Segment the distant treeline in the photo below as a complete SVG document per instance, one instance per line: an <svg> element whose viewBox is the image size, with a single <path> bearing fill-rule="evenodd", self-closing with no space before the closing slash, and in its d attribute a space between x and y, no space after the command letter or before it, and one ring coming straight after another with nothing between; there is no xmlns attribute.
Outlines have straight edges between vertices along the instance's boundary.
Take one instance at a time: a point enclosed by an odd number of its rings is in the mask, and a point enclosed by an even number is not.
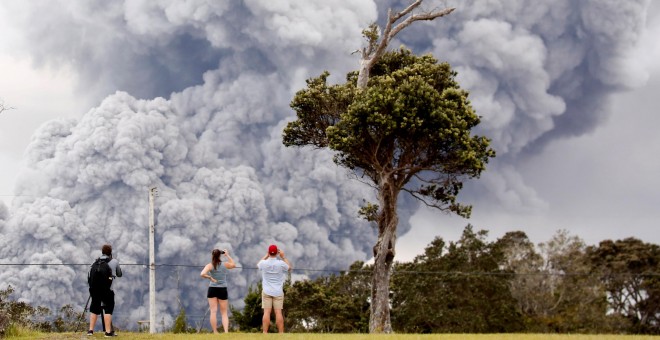
<svg viewBox="0 0 660 340"><path fill-rule="evenodd" d="M401 333L500 333L513 332L558 333L615 333L660 334L660 250L658 246L633 238L615 241L607 240L596 246L586 246L582 240L561 230L549 241L535 246L523 232L510 232L494 242L486 242L487 231L474 231L468 224L459 241L447 243L438 237L429 244L424 253L410 262L396 264L393 269L390 301L392 308L391 314L394 331ZM346 272L287 284L285 295L285 321L287 331L312 332L368 332L371 267L357 261ZM258 330L261 324L260 294L257 286L245 298L245 308L241 311L233 310L234 323L243 330Z"/></svg>
<svg viewBox="0 0 660 340"><path fill-rule="evenodd" d="M550 333L605 333L660 334L660 246L632 238L614 241L606 240L595 246L588 246L579 238L561 230L549 241L534 246L523 231L510 232L493 242L487 241L487 230L475 231L469 224L458 241L447 243L438 237L428 245L424 253L411 262L395 263L392 272L390 303L393 331L401 333L498 333L517 332ZM285 287L285 327L288 332L332 332L343 333L368 332L371 286L371 266L357 261L346 271L288 283ZM85 329L86 321L81 312L66 304L56 314L42 307L35 307L10 299L13 288L0 291L0 337L15 326L57 332ZM231 327L246 331L260 331L262 319L260 286L250 288L244 299L245 307L240 310L231 307ZM183 309L170 330L189 332L200 331L187 325Z"/></svg>

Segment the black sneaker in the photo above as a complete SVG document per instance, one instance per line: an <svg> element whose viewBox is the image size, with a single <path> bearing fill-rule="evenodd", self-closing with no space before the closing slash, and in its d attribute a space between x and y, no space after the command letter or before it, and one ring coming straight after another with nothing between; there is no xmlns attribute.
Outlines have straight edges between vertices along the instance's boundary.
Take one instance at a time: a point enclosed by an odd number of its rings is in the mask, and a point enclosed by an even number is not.
<svg viewBox="0 0 660 340"><path fill-rule="evenodd" d="M88 330L87 335L88 336L93 336L93 332L94 334L93 330Z"/></svg>
<svg viewBox="0 0 660 340"><path fill-rule="evenodd" d="M109 333L108 332L104 332L105 337L114 337L118 335L113 331Z"/></svg>

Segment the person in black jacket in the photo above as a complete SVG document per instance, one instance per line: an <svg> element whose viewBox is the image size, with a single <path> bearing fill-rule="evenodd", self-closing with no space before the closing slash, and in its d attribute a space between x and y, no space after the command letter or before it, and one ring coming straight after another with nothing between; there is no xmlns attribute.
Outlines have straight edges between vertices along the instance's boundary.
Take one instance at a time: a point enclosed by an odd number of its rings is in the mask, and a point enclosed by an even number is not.
<svg viewBox="0 0 660 340"><path fill-rule="evenodd" d="M115 306L114 297L114 292L111 287L112 282L108 287L90 287L89 291L91 296L90 315L90 325L87 334L89 336L93 335L94 327L98 317L103 311L105 312L104 319L105 327L104 332L107 337L116 335L112 329L112 314ZM100 260L105 260L110 268L112 273L112 281L116 277L122 277L122 272L117 259L112 258L112 245L104 244L101 249L102 253ZM88 280L90 277L90 273L88 273Z"/></svg>

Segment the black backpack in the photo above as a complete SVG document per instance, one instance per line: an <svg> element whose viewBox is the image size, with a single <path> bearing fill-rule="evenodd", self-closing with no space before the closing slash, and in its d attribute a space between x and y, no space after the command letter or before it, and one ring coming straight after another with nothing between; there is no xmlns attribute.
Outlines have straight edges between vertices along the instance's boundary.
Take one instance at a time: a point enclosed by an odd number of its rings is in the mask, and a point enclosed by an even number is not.
<svg viewBox="0 0 660 340"><path fill-rule="evenodd" d="M99 258L91 265L88 277L88 282L90 289L97 291L101 291L110 289L113 280L112 275L112 271L108 263L110 260L110 258Z"/></svg>

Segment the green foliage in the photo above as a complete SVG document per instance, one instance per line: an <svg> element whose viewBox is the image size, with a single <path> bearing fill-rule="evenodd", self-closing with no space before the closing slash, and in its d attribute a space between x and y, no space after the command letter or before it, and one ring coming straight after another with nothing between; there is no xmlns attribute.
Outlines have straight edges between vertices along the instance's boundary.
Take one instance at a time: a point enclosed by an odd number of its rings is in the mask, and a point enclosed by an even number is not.
<svg viewBox="0 0 660 340"><path fill-rule="evenodd" d="M487 333L518 332L524 329L522 315L515 309L516 301L511 295L508 284L512 276L499 268L502 255L494 243L486 243L486 231L473 232L472 227L467 225L460 240L447 245L442 239L436 238L425 250L424 254L416 257L412 263L396 264L392 277L392 319L394 329L399 332L424 333L450 332L455 333Z"/></svg>
<svg viewBox="0 0 660 340"><path fill-rule="evenodd" d="M402 185L419 174L418 179L409 190L417 198L428 199L438 207L444 207L465 217L470 210L457 204L455 199L462 186L459 175L477 176L484 168L488 158L494 155L485 138L470 136L470 130L479 123L479 119L471 108L467 99L467 92L459 89L454 79L455 74L446 63L439 63L430 56L417 57L405 49L399 52L387 53L372 71L368 88L357 96L337 123L327 129L329 145L332 149L339 151L335 162L351 169L359 168L376 183L380 183L383 171L393 171L395 179Z"/></svg>
<svg viewBox="0 0 660 340"><path fill-rule="evenodd" d="M378 25L375 23L371 23L368 28L362 31L363 38L364 37L367 41L368 47L367 47L370 51L375 49L378 42L379 37L380 37Z"/></svg>
<svg viewBox="0 0 660 340"><path fill-rule="evenodd" d="M76 312L73 306L68 304L61 307L55 317L51 322L46 319L51 313L50 309L40 306L34 307L27 303L9 299L9 297L14 291L13 287L9 286L5 289L0 291L0 338L4 335L19 334L36 331L49 332L72 332L79 329L85 329L86 321L83 317L84 311Z"/></svg>
<svg viewBox="0 0 660 340"><path fill-rule="evenodd" d="M248 292L244 298L245 307L241 310L238 310L230 305L231 314L235 325L237 325L240 331L245 332L261 332L263 311L261 307L261 283L258 283L255 289L250 285Z"/></svg>
<svg viewBox="0 0 660 340"><path fill-rule="evenodd" d="M461 189L463 177L478 177L488 160L495 155L486 138L471 135L471 131L480 121L468 102L468 93L460 88L455 80L456 74L447 63L440 63L430 55L416 56L406 49L384 54L371 71L368 87L364 90L356 89L356 73L350 73L344 85L327 85L328 72L307 81L307 88L298 92L290 104L299 118L288 124L284 131L283 141L286 146L305 146L328 147L338 152L335 158L337 164L361 172L379 186L385 175L390 176L398 191L403 188L417 198L433 206L465 216L470 215L470 208L457 203L456 196Z"/></svg>
<svg viewBox="0 0 660 340"><path fill-rule="evenodd" d="M379 205L368 202L364 202L366 203L359 209L358 214L366 220L372 222L377 221L377 220Z"/></svg>
<svg viewBox="0 0 660 340"><path fill-rule="evenodd" d="M658 274L660 270L660 247L654 244L650 244L634 238L627 238L623 240L613 241L609 240L601 241L598 247L588 247L587 252L595 273L599 275L605 286L609 302L609 308L613 309L614 314L627 320L633 333L660 334L660 278Z"/></svg>
<svg viewBox="0 0 660 340"><path fill-rule="evenodd" d="M364 266L363 262L358 261L351 265L350 269L337 275L324 276L311 280L298 281L292 284L287 293L287 300L296 302L288 305L287 316L285 320L288 330L295 332L348 333L364 333L369 331L369 307L370 286L371 266Z"/></svg>
<svg viewBox="0 0 660 340"><path fill-rule="evenodd" d="M30 329L24 326L19 326L16 324L8 324L3 330L0 334L0 338L4 337L9 338L17 337L22 335L25 331L30 331Z"/></svg>
<svg viewBox="0 0 660 340"><path fill-rule="evenodd" d="M379 58L370 70L366 88L357 84L360 74L348 73L346 84L329 86L327 82L328 72L307 81L307 88L297 92L290 105L296 112L297 120L288 123L283 133L283 143L287 146L313 146L319 148L329 148L335 151L334 162L353 171L359 176L370 180L378 192L378 206L363 206L359 213L368 220L377 222L379 235L374 251L373 290L372 314L378 316L371 321L370 332L391 332L389 310L389 273L395 253L393 242L398 224L397 199L402 189L429 206L468 218L472 208L456 201L465 179L478 177L491 157L495 156L487 138L471 135L471 130L481 121L470 105L467 92L461 89L455 80L456 74L447 63L440 63L430 55L417 56L403 47L400 51L388 52ZM362 33L369 42L368 50L372 49L378 37L377 27L373 25Z"/></svg>
<svg viewBox="0 0 660 340"><path fill-rule="evenodd" d="M5 289L0 291L0 336L13 330L24 328L30 328L34 326L30 318L38 314L37 312L43 313L47 309L37 309L26 303L12 300L8 298L14 291L13 287L9 286Z"/></svg>
<svg viewBox="0 0 660 340"><path fill-rule="evenodd" d="M187 325L185 309L181 307L180 311L175 320L171 330L172 333L187 333L188 331L188 325Z"/></svg>
<svg viewBox="0 0 660 340"><path fill-rule="evenodd" d="M84 317L84 311L76 312L73 306L68 304L60 308L59 312L56 317L52 324L52 331L59 332L73 332L77 330L83 330L87 328L87 321ZM41 326L37 328L45 331L49 331L48 322L43 322Z"/></svg>
<svg viewBox="0 0 660 340"><path fill-rule="evenodd" d="M5 311L0 310L0 337L2 337L5 335L10 324L9 316L4 312Z"/></svg>
<svg viewBox="0 0 660 340"><path fill-rule="evenodd" d="M447 243L439 237L434 240L412 262L395 264L391 280L392 325L397 333L495 333L518 332L553 333L636 333L657 334L658 302L660 291L657 273L660 256L660 247L632 238L615 241L605 240L597 246L586 247L580 239L560 230L551 240L535 247L523 232L510 232L494 242L487 241L487 231L475 232L469 224L458 241ZM287 332L348 333L369 332L371 276L373 266L356 261L346 272L285 284L285 320ZM71 332L85 328L86 321L70 304L60 308L52 322L44 321L50 310L9 299L14 290L11 286L0 292L0 337L47 338L38 332ZM232 307L233 321L243 332L260 332L263 312L261 308L261 288L260 284L248 289L243 310L239 311ZM191 332L186 323L185 312L182 308L172 327L172 333Z"/></svg>
<svg viewBox="0 0 660 340"><path fill-rule="evenodd" d="M620 323L607 315L607 303L604 288L597 276L590 275L591 266L585 253L585 244L578 238L570 235L565 231L559 231L550 241L540 244L538 253L523 232L508 233L498 241L505 255L505 261L502 265L505 269L517 274L511 281L511 290L518 303L518 308L524 315L527 330L535 332L585 333L592 332L615 332L621 330Z"/></svg>
<svg viewBox="0 0 660 340"><path fill-rule="evenodd" d="M327 128L336 124L339 120L341 115L352 102L356 92L355 85L348 84L331 86L327 85L328 72L326 71L317 78L307 79L307 89L298 92L291 103L291 107L297 112L298 119L288 124L283 133L283 143L287 146L299 146L312 145L321 148L329 146L326 134Z"/></svg>
<svg viewBox="0 0 660 340"><path fill-rule="evenodd" d="M248 287L248 292L244 298L244 308L239 310L230 305L230 309L232 314L232 318L234 323L241 332L262 332L262 326L263 310L261 306L261 301L262 285L259 281L255 287ZM283 312L287 312L290 306L287 301L291 301L289 297L288 297L291 286L291 281L289 277L285 282L283 288L285 295L285 307ZM277 332L275 321L275 313L272 311L269 332L273 333ZM285 314L285 329L289 328L288 320L288 315Z"/></svg>

